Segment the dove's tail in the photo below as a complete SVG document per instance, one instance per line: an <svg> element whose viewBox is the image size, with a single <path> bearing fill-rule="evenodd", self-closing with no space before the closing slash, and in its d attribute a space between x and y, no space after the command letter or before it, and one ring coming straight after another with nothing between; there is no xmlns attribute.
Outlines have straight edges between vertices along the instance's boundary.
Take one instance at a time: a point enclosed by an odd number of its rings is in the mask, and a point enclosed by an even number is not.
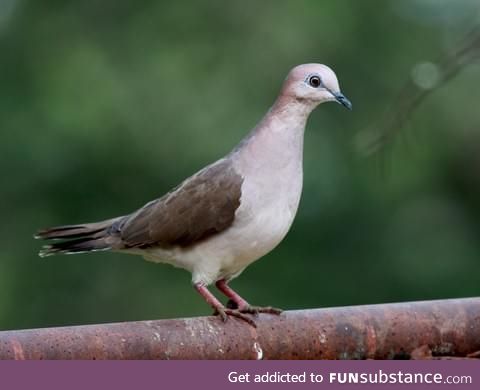
<svg viewBox="0 0 480 390"><path fill-rule="evenodd" d="M119 218L109 220L100 222L77 225L68 225L49 228L38 231L34 238L48 240L62 240L44 246L39 253L39 257L45 257L57 254L70 254L95 251L107 250L111 249L111 238L112 226Z"/></svg>

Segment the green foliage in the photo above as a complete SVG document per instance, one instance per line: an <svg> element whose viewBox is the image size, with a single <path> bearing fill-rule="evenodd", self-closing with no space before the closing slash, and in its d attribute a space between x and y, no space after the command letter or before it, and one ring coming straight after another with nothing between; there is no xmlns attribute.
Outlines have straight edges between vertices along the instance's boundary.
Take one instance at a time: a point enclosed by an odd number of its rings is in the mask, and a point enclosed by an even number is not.
<svg viewBox="0 0 480 390"><path fill-rule="evenodd" d="M418 63L435 60L468 30L480 13L475 1L440 2L363 0L325 1L312 0L288 1L105 1L101 2L6 0L0 3L0 172L2 177L0 191L0 329L175 317L207 314L211 311L190 287L188 273L168 266L151 264L133 256L104 253L39 259L37 254L40 244L31 238L38 227L95 221L127 213L159 196L193 172L229 151L270 107L289 68L303 62L322 62L334 67L345 94L353 101L352 113L332 104L321 106L310 118L306 136L304 194L296 222L283 244L249 268L232 285L252 303L272 305L288 309L479 295L480 247L480 134L479 87L480 68L475 64L439 89L415 112L405 130L410 142L399 140L381 156L365 158L354 147L366 128L374 128Z"/></svg>

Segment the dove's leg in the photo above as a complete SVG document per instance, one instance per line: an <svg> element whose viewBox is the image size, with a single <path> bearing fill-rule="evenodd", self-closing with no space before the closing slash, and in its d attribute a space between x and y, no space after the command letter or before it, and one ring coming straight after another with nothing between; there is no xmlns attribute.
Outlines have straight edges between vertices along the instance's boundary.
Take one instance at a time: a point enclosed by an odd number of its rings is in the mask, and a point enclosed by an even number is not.
<svg viewBox="0 0 480 390"><path fill-rule="evenodd" d="M207 287L199 283L195 283L194 287L205 300L215 311L214 315L219 315L224 322L226 322L229 316L236 317L246 322L255 328L256 326L255 322L251 318L244 314L239 310L229 308L225 308L222 304L207 288Z"/></svg>
<svg viewBox="0 0 480 390"><path fill-rule="evenodd" d="M233 309L237 309L241 313L245 313L256 314L260 313L275 314L280 314L283 310L267 306L269 307L259 307L250 305L247 301L237 294L233 289L229 287L226 281L223 279L216 282L216 286L224 295L230 299L226 306Z"/></svg>

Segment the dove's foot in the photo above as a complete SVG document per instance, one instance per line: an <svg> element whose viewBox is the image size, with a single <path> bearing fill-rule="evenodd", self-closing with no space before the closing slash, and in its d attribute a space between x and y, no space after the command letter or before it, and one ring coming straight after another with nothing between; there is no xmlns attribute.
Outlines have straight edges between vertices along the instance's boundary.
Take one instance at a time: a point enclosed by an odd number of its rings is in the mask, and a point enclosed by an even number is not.
<svg viewBox="0 0 480 390"><path fill-rule="evenodd" d="M214 310L214 315L218 315L225 323L229 316L238 318L239 319L254 327L256 327L254 320L248 315L240 310L236 308L224 307L220 301L209 291L205 285L198 283L194 284L195 288L205 300Z"/></svg>
<svg viewBox="0 0 480 390"><path fill-rule="evenodd" d="M249 304L246 300L241 297L229 286L225 280L220 280L216 282L216 287L225 295L229 298L226 307L229 309L237 310L242 313L257 315L260 313L272 314L277 315L281 314L282 310L277 308L271 307L270 306L266 307L253 306Z"/></svg>
<svg viewBox="0 0 480 390"><path fill-rule="evenodd" d="M257 327L257 326L254 320L246 314L241 311L237 309L223 308L217 308L215 312L214 311L214 315L217 315L222 319L223 323L227 321L229 316L238 318L239 319L244 321L248 324L255 328Z"/></svg>
<svg viewBox="0 0 480 390"><path fill-rule="evenodd" d="M255 316L261 313L276 315L280 315L282 313L282 309L276 308L270 306L264 307L248 305L249 306L247 306L238 310L242 313L246 313L255 315Z"/></svg>

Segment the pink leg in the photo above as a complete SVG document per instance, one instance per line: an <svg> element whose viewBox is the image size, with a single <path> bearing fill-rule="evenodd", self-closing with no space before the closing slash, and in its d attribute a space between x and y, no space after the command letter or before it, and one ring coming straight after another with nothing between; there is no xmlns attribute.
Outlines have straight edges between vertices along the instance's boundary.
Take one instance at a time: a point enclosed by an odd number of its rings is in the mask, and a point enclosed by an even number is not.
<svg viewBox="0 0 480 390"><path fill-rule="evenodd" d="M222 303L208 290L206 286L199 284L194 284L194 288L195 288L210 306L216 310L223 307Z"/></svg>
<svg viewBox="0 0 480 390"><path fill-rule="evenodd" d="M216 287L227 297L235 304L239 312L245 313L256 314L261 313L276 314L280 314L283 310L271 307L262 307L252 306L244 299L232 289L228 285L226 281L223 279L216 282Z"/></svg>
<svg viewBox="0 0 480 390"><path fill-rule="evenodd" d="M195 283L194 287L210 306L215 310L215 314L218 314L225 323L229 316L236 317L246 322L256 328L255 322L249 317L237 310L226 308L221 303L207 288L207 287L199 283Z"/></svg>
<svg viewBox="0 0 480 390"><path fill-rule="evenodd" d="M223 279L216 282L216 286L223 294L234 302L239 310L242 310L247 308L250 306L246 300L245 300L240 296L232 289L228 286L227 282Z"/></svg>

